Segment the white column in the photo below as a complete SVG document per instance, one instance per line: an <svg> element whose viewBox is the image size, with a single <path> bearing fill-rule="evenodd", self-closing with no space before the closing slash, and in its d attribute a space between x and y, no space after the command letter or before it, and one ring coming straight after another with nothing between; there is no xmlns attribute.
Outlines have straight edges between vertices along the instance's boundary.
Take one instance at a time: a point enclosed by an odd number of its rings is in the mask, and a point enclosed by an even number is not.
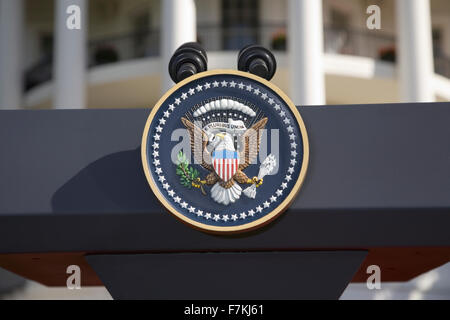
<svg viewBox="0 0 450 320"><path fill-rule="evenodd" d="M24 5L22 0L0 0L0 109L15 109L20 108L22 103L23 73L22 53L23 47L23 28L24 22L23 15Z"/></svg>
<svg viewBox="0 0 450 320"><path fill-rule="evenodd" d="M82 108L86 107L86 38L88 22L87 4L85 0L55 0L54 51L54 68L53 66L54 89L53 106L57 109L63 109ZM71 11L67 12L69 7L75 5L81 9L81 29L69 29L67 25L68 18L74 13Z"/></svg>
<svg viewBox="0 0 450 320"><path fill-rule="evenodd" d="M162 18L161 23L161 46L162 68L162 89L163 93L172 87L174 84L169 75L168 70L168 66L170 59L177 48L184 43L196 41L196 10L194 0L162 0L161 3Z"/></svg>
<svg viewBox="0 0 450 320"><path fill-rule="evenodd" d="M289 0L288 9L288 42L290 73L290 95L294 103L298 105L321 105L325 104L325 94L323 52L323 33L322 0Z"/></svg>
<svg viewBox="0 0 450 320"><path fill-rule="evenodd" d="M430 5L429 0L396 0L396 8L398 32L398 56L399 76L400 98L402 102L426 102L435 101L433 83L433 76L434 72L431 22Z"/></svg>

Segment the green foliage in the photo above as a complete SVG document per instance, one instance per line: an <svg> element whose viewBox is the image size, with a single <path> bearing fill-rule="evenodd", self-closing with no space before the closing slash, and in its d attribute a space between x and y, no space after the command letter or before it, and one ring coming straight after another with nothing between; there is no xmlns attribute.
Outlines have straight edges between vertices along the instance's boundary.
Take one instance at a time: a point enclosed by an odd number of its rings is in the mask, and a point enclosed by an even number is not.
<svg viewBox="0 0 450 320"><path fill-rule="evenodd" d="M177 160L176 174L181 177L180 178L180 182L183 186L188 188L192 188L192 182L199 177L199 172L195 169L190 166L185 154L181 151L180 151L177 156Z"/></svg>

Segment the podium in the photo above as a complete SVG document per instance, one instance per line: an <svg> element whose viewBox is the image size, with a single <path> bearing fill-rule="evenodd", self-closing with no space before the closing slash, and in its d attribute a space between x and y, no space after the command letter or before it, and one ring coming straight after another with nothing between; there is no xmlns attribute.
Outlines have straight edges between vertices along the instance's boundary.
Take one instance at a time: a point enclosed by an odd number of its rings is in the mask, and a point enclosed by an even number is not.
<svg viewBox="0 0 450 320"><path fill-rule="evenodd" d="M82 286L105 285L114 298L215 299L338 299L349 282L365 282L370 275L366 273L368 265L378 265L381 269L381 281L406 281L450 261L450 156L450 103L400 104L298 107L308 129L310 148L310 163L304 184L295 201L280 218L259 230L236 235L212 235L187 227L165 211L151 192L145 178L140 157L140 145L149 109L103 110L34 110L0 111L0 267L49 286L65 286L68 275L65 268L70 265L80 265Z"/></svg>

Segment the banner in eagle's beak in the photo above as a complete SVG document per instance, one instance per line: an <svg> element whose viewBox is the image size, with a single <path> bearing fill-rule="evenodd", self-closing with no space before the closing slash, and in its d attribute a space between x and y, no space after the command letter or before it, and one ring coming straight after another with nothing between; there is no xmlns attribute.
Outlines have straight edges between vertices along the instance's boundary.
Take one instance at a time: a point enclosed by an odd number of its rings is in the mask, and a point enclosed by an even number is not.
<svg viewBox="0 0 450 320"><path fill-rule="evenodd" d="M212 156L214 169L217 174L222 180L226 182L232 178L235 174L237 170L239 165L239 161L238 152L230 150L222 149L223 150L214 151Z"/></svg>

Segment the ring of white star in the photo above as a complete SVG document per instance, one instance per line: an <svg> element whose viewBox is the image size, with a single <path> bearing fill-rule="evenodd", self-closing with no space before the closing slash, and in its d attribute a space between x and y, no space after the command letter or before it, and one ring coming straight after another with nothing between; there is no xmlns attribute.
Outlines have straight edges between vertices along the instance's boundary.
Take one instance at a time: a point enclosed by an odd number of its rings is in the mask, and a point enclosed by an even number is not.
<svg viewBox="0 0 450 320"><path fill-rule="evenodd" d="M281 106L268 94L255 87L250 84L242 82L237 83L233 81L229 82L224 80L220 82L215 81L211 83L206 82L202 85L190 88L186 92L182 92L180 96L174 99L172 104L169 104L169 108L164 112L162 117L158 119L158 125L155 129L153 138L152 153L153 164L155 167L155 171L158 176L158 181L167 193L179 207L188 211L188 212L204 219L224 222L231 221L244 220L262 213L263 211L270 210L272 203L276 202L278 197L282 196L285 190L292 181L292 175L295 171L295 167L298 163L296 158L298 154L297 149L296 136L290 120ZM251 92L272 106L282 119L284 124L288 125L287 130L289 133L291 157L290 164L285 177L279 188L275 192L275 193L264 202L256 207L239 213L229 214L218 214L204 211L193 206L178 196L173 189L164 176L163 170L160 166L159 153L159 143L164 126L175 108L190 97L201 91L218 87L224 87L237 88Z"/></svg>

